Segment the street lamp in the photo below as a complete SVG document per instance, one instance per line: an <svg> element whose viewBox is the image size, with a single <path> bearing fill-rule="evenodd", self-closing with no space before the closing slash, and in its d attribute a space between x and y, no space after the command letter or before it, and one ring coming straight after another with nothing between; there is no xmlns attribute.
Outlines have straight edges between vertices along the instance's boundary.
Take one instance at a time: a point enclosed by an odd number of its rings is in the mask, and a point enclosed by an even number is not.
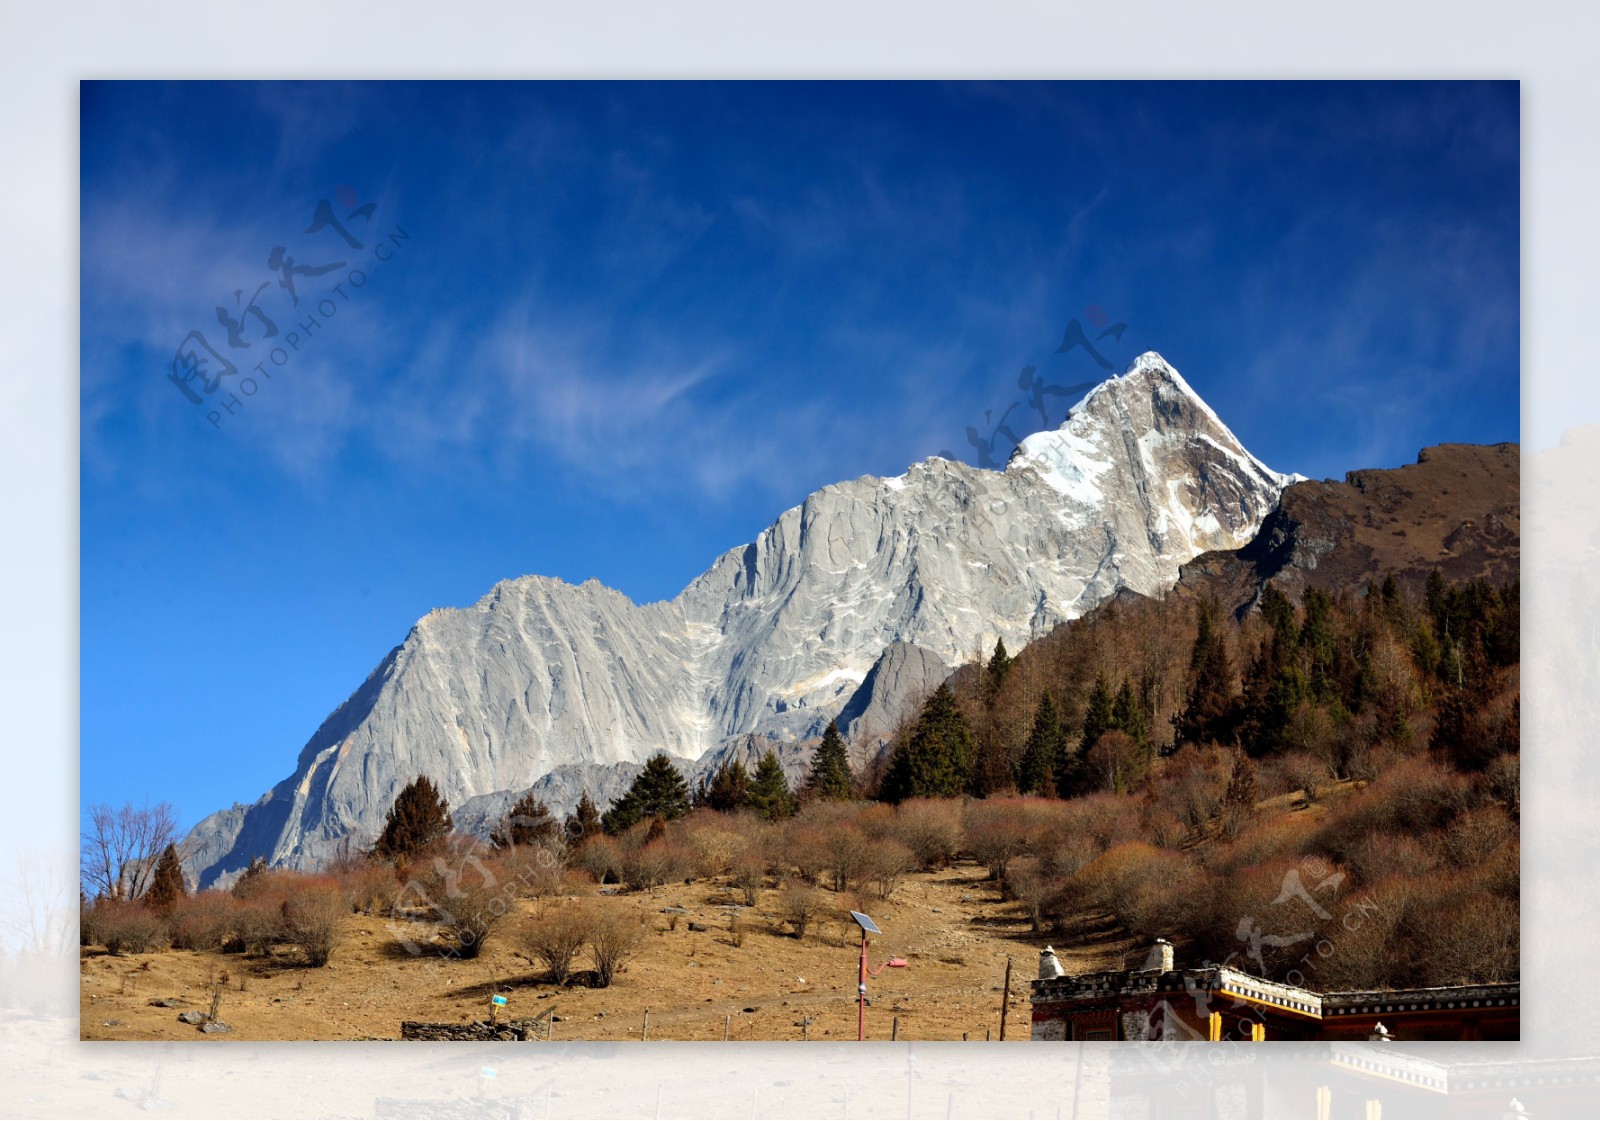
<svg viewBox="0 0 1600 1121"><path fill-rule="evenodd" d="M864 913L849 911L851 916L861 929L862 933L858 990L858 1041L865 1041L865 1009L867 989L867 976L878 976L885 968L904 968L908 963L900 958L892 958L875 968L868 967L868 935L882 933L872 919Z"/></svg>

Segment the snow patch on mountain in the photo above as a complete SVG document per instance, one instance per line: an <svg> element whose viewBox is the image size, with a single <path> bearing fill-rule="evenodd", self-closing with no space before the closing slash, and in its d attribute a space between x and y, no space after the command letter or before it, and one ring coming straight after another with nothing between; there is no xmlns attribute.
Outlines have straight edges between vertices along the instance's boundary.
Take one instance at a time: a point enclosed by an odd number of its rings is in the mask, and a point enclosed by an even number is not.
<svg viewBox="0 0 1600 1121"><path fill-rule="evenodd" d="M754 542L729 550L671 601L641 605L591 579L578 586L536 575L503 582L469 608L431 611L305 745L294 773L255 803L214 814L192 832L190 868L207 883L230 874L258 853L279 864L307 868L375 835L398 789L421 773L431 776L451 803L534 787L575 801L579 777L660 752L695 761L737 742L799 743L846 709L888 649L896 656L872 681L875 702L851 709L851 718L874 732L906 703L887 683L919 684L992 648L997 637L1014 650L1125 587L1151 595L1171 586L1181 565L1203 550L1238 547L1252 536L1289 480L1257 461L1169 364L1152 352L1085 395L1059 429L1028 435L1001 472L932 457L889 479L870 476L826 486L781 514Z"/></svg>

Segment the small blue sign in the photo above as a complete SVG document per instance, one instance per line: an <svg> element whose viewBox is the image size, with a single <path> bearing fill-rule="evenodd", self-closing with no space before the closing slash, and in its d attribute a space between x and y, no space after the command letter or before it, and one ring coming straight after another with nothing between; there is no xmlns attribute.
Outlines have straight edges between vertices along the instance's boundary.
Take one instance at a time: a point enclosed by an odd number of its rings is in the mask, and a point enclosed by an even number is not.
<svg viewBox="0 0 1600 1121"><path fill-rule="evenodd" d="M496 1006L505 1006L507 1003L507 998L500 995L494 995L492 998L492 1004Z"/></svg>
<svg viewBox="0 0 1600 1121"><path fill-rule="evenodd" d="M485 1079L492 1079L496 1077L497 1073L496 1069L485 1065L480 1072L480 1076Z"/></svg>

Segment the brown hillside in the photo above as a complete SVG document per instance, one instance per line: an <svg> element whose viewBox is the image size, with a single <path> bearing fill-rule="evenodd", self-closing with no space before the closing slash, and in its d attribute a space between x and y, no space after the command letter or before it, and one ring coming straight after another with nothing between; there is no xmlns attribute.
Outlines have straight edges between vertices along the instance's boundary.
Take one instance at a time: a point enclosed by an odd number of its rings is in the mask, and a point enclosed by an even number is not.
<svg viewBox="0 0 1600 1121"><path fill-rule="evenodd" d="M1344 482L1308 481L1290 486L1253 541L1238 550L1202 554L1180 570L1178 595L1211 594L1237 609L1253 603L1261 585L1270 580L1296 600L1309 586L1332 592L1393 573L1400 582L1420 586L1430 570L1438 567L1449 582L1483 579L1499 584L1517 577L1520 563L1520 449L1515 443L1486 446L1451 444L1422 449L1416 463L1395 469L1352 471Z"/></svg>

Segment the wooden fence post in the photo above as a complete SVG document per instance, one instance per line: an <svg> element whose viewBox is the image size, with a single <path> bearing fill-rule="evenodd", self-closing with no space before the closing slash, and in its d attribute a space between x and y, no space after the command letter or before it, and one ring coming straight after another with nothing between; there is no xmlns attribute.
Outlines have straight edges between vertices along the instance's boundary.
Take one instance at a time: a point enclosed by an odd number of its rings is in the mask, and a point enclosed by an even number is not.
<svg viewBox="0 0 1600 1121"><path fill-rule="evenodd" d="M1006 962L1005 977L1004 981L999 1036L1000 1041L1006 1041L1007 1024L1012 968L1012 958L1008 955Z"/></svg>

